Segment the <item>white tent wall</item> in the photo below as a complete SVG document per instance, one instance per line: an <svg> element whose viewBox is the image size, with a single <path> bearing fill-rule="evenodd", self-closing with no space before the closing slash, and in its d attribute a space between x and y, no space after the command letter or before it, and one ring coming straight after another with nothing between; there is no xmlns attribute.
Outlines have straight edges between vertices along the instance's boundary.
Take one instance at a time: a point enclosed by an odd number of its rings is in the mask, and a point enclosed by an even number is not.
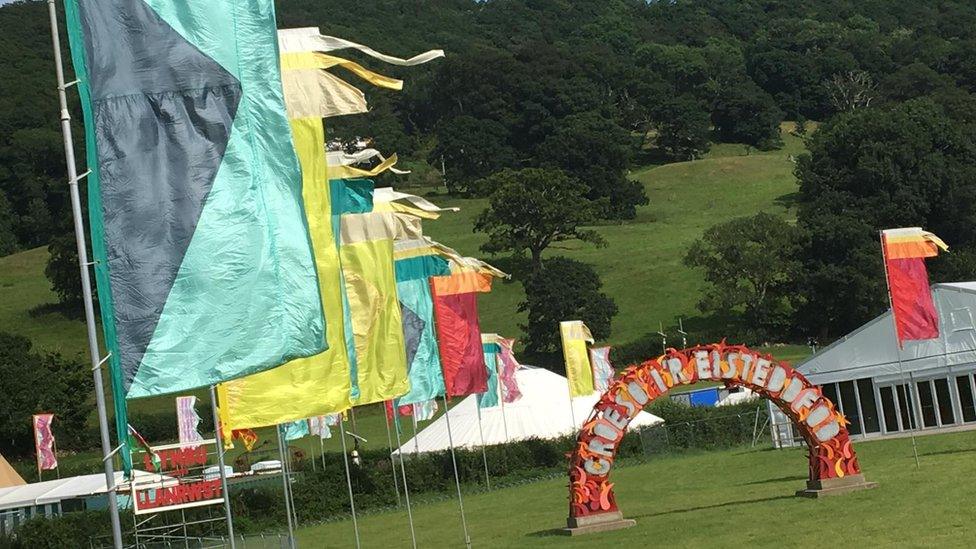
<svg viewBox="0 0 976 549"><path fill-rule="evenodd" d="M479 428L477 400L476 394L466 397L450 409L451 434L456 448L476 448L482 446L482 431L485 445L490 445L532 438L552 439L575 433L588 418L600 396L599 393L574 398L571 415L567 378L541 368L524 366L515 373L523 397L514 403L481 409L481 432ZM407 454L443 451L449 449L449 443L446 417L441 415L400 447L400 451ZM655 425L664 422L661 418L642 411L630 424L630 429ZM401 425L408 425L409 418L401 418Z"/></svg>

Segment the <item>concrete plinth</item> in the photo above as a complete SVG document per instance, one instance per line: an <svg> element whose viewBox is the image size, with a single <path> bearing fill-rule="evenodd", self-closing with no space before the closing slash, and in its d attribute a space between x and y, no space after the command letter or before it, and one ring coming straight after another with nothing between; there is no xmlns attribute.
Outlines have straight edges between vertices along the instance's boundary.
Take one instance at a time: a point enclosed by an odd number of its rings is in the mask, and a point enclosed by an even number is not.
<svg viewBox="0 0 976 549"><path fill-rule="evenodd" d="M560 530L564 535L575 536L593 533L609 531L628 528L636 525L636 521L631 519L624 519L621 512L618 511L609 513L602 513L594 515L579 517L569 517L567 520L567 528Z"/></svg>
<svg viewBox="0 0 976 549"><path fill-rule="evenodd" d="M812 498L816 498L833 495L837 495L859 490L869 489L877 486L876 482L867 482L861 473L856 475L850 475L840 478L834 478L807 482L807 488L796 492L796 496Z"/></svg>

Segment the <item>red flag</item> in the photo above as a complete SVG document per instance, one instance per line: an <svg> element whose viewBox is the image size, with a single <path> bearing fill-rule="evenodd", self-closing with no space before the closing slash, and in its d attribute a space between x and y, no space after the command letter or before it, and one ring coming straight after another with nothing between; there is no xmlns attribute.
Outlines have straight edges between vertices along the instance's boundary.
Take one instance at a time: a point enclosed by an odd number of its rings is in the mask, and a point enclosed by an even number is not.
<svg viewBox="0 0 976 549"><path fill-rule="evenodd" d="M240 439L248 452L252 451L256 442L258 441L258 435L251 429L238 429L232 431L232 439Z"/></svg>
<svg viewBox="0 0 976 549"><path fill-rule="evenodd" d="M938 314L931 295L929 280L924 258L937 255L939 249L947 249L946 245L934 235L919 228L885 230L882 234L882 243L892 307L899 346L905 341L931 339L939 337L939 327Z"/></svg>
<svg viewBox="0 0 976 549"><path fill-rule="evenodd" d="M52 470L58 467L56 454L54 450L55 441L51 426L54 416L53 414L38 414L33 416L33 423L35 438L35 444L37 464L39 471Z"/></svg>
<svg viewBox="0 0 976 549"><path fill-rule="evenodd" d="M477 305L477 292L490 290L490 277L478 273L465 273L446 276L430 277L436 330L447 396L461 396L487 392L488 375L483 352Z"/></svg>

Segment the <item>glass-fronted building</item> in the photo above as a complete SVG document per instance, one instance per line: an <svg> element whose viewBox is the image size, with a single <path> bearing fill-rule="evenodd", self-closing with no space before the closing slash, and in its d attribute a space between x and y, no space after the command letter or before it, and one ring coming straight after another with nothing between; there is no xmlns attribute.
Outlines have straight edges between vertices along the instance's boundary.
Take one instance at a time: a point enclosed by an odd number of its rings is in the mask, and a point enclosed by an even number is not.
<svg viewBox="0 0 976 549"><path fill-rule="evenodd" d="M976 426L976 328L973 323L976 312L976 282L937 284L932 287L933 298L939 313L941 337L932 340L907 342L899 350L890 311L874 319L796 366L811 382L821 385L824 394L834 401L850 422L849 430L853 438L867 438L898 434L912 429L931 430Z"/></svg>

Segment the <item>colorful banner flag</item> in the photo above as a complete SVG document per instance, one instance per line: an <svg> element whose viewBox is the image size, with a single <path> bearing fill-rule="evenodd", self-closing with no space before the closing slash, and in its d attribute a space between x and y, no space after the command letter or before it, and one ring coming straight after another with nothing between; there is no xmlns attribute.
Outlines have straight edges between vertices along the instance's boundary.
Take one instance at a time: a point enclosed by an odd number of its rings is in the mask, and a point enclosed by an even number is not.
<svg viewBox="0 0 976 549"><path fill-rule="evenodd" d="M498 363L497 359L502 347L498 342L501 338L495 334L482 334L482 344L487 373L488 377L487 382L487 390L483 393L479 394L477 398L479 408L489 408L499 405L500 397L498 377Z"/></svg>
<svg viewBox="0 0 976 549"><path fill-rule="evenodd" d="M300 193L301 175L286 116L278 61L274 0L240 0L234 3L205 0L66 0L66 16L74 70L77 75L85 124L89 174L86 178L94 264L106 344L109 354L119 439L126 441L125 399L187 391L266 370L295 358L314 355L325 349L325 324L310 239ZM127 451L123 451L125 470L131 469Z"/></svg>
<svg viewBox="0 0 976 549"><path fill-rule="evenodd" d="M127 424L126 433L127 446L132 452L134 448L140 448L144 452L143 459L143 466L146 471L150 471L161 472L161 461L158 455L144 438L131 424Z"/></svg>
<svg viewBox="0 0 976 549"><path fill-rule="evenodd" d="M326 415L317 416L308 418L310 434L324 440L332 437L330 426L326 423Z"/></svg>
<svg viewBox="0 0 976 549"><path fill-rule="evenodd" d="M450 270L447 260L435 255L424 255L400 258L401 252L395 251L395 270L397 281L397 291L402 311L402 323L406 348L410 388L408 392L398 399L398 403L403 405L421 402L433 399L444 394L444 381L437 342L434 318L433 300L429 283L429 277L450 275Z"/></svg>
<svg viewBox="0 0 976 549"><path fill-rule="evenodd" d="M937 256L940 249L947 250L947 245L933 234L916 227L886 230L882 232L882 245L891 300L899 346L905 341L931 339L939 337L939 326L938 313L932 298L927 270L924 262L924 258Z"/></svg>
<svg viewBox="0 0 976 549"><path fill-rule="evenodd" d="M33 416L33 424L37 465L38 471L52 470L58 467L57 458L55 448L55 439L51 427L54 418L54 414L38 414Z"/></svg>
<svg viewBox="0 0 976 549"><path fill-rule="evenodd" d="M609 358L611 347L607 347L590 348L590 360L593 370L593 377L594 389L598 392L602 393L609 389L609 386L615 375L615 371Z"/></svg>
<svg viewBox="0 0 976 549"><path fill-rule="evenodd" d="M447 396L461 396L486 392L488 379L481 339L477 302L477 293L491 291L491 276L480 272L462 272L450 275L431 277L430 282L433 301L438 342Z"/></svg>
<svg viewBox="0 0 976 549"><path fill-rule="evenodd" d="M201 419L195 409L197 396L182 396L176 398L179 442L182 444L199 442L205 439L199 434L198 429Z"/></svg>
<svg viewBox="0 0 976 549"><path fill-rule="evenodd" d="M247 451L249 452L253 451L255 445L259 438L256 432L251 429L238 429L232 431L231 440L238 439L244 444Z"/></svg>
<svg viewBox="0 0 976 549"><path fill-rule="evenodd" d="M592 343L594 340L589 330L582 321L562 321L560 325L560 330L567 377L572 397L592 394L594 392L593 375L587 350L587 342Z"/></svg>
<svg viewBox="0 0 976 549"><path fill-rule="evenodd" d="M306 419L302 419L287 423L282 425L282 427L286 440L290 441L300 439L310 435L309 423Z"/></svg>
<svg viewBox="0 0 976 549"><path fill-rule="evenodd" d="M438 405L436 400L431 400L413 404L414 409L413 412L414 421L429 421L435 416L438 410Z"/></svg>
<svg viewBox="0 0 976 549"><path fill-rule="evenodd" d="M357 382L359 394L355 404L362 405L389 400L405 394L409 389L406 352L400 304L397 293L393 254L393 243L398 225L394 213L343 214L341 221L340 259L348 302L354 339Z"/></svg>
<svg viewBox="0 0 976 549"><path fill-rule="evenodd" d="M501 349L498 356L499 366L499 375L502 393L502 398L504 403L508 404L520 399L522 395L518 385L515 373L521 366L515 357L513 351L515 339L500 338L499 342Z"/></svg>

